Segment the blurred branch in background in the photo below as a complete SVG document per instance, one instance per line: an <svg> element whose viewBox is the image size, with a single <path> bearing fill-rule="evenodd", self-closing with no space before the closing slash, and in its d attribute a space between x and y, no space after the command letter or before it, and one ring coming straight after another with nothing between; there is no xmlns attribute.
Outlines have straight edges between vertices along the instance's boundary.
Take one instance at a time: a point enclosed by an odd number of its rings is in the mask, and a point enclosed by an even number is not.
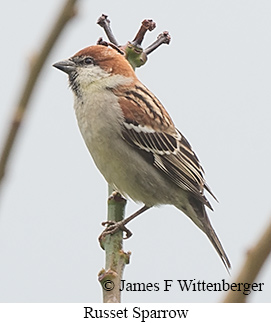
<svg viewBox="0 0 271 323"><path fill-rule="evenodd" d="M252 284L255 280L260 271L268 257L271 252L271 221L268 225L256 244L248 250L246 258L244 263L239 274L234 282L237 284L241 283ZM239 291L234 291L230 290L227 294L223 302L228 303L241 303L246 301L248 295L244 295L243 290Z"/></svg>
<svg viewBox="0 0 271 323"><path fill-rule="evenodd" d="M2 184L4 176L5 176L8 163L14 144L18 134L18 131L23 122L28 106L28 104L32 94L39 75L44 64L49 54L55 43L68 21L76 15L76 4L77 0L66 0L53 26L40 50L37 50L37 52L32 58L28 75L22 90L22 92L18 99L18 103L15 107L13 115L9 129L1 151L0 160L0 185Z"/></svg>

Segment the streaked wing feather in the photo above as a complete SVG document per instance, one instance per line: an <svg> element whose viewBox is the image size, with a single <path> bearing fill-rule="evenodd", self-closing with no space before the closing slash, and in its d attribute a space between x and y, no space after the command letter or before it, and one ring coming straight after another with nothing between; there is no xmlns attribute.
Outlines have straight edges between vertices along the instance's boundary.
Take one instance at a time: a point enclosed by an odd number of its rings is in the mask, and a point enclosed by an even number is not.
<svg viewBox="0 0 271 323"><path fill-rule="evenodd" d="M210 204L205 197L202 190L207 187L205 183L203 175L204 173L197 157L194 153L191 147L183 135L178 132L173 136L165 132L154 132L141 129L140 131L133 129L137 126L129 124L127 120L124 124L123 135L125 139L132 145L140 149L153 154L154 156L154 166L168 176L168 178L181 188L191 192L201 201L206 205L211 208Z"/></svg>
<svg viewBox="0 0 271 323"><path fill-rule="evenodd" d="M158 99L141 84L136 84L133 89L120 88L119 90L111 89L118 97L124 116L124 122L122 132L123 137L127 142L140 150L145 152L145 156L152 154L153 158L151 158L154 166L165 174L170 180L183 189L191 192L197 199L201 201L207 206L211 208L210 204L205 197L203 191L205 189L215 198L204 179L204 172L196 155L186 139L175 127L170 117Z"/></svg>

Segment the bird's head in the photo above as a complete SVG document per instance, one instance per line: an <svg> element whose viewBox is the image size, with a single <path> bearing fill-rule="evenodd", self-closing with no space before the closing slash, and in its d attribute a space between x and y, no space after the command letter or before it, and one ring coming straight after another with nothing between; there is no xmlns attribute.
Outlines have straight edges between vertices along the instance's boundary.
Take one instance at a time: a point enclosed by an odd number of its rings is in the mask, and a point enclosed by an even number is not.
<svg viewBox="0 0 271 323"><path fill-rule="evenodd" d="M102 45L95 45L82 49L70 58L56 63L53 66L68 74L70 86L76 95L80 95L81 89L87 88L95 82L97 86L112 88L123 83L128 79L132 81L136 79L135 74L131 66L124 56L116 50Z"/></svg>

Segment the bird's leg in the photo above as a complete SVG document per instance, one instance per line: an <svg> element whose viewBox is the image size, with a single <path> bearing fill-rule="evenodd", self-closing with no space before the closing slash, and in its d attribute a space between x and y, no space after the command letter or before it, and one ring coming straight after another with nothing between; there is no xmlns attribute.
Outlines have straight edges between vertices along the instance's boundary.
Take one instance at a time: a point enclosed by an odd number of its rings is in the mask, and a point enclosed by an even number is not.
<svg viewBox="0 0 271 323"><path fill-rule="evenodd" d="M99 237L99 241L101 241L106 235L111 234L111 235L120 230L124 231L126 234L127 235L123 238L126 239L127 239L132 236L132 232L128 229L127 229L125 225L129 223L132 220L150 208L150 207L147 206L145 204L144 206L134 213L127 218L121 221L117 222L112 221L108 221L102 222L103 227L104 226L107 225L106 229L103 231Z"/></svg>

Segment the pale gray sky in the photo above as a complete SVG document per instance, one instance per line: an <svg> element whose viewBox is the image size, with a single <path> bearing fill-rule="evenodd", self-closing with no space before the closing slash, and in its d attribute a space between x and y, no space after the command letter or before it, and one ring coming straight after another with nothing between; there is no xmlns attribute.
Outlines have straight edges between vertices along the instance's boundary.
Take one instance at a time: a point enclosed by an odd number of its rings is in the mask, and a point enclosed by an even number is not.
<svg viewBox="0 0 271 323"><path fill-rule="evenodd" d="M133 6L127 1L85 1L80 2L78 15L65 30L45 65L31 102L31 106L15 148L1 194L0 219L0 302L101 302L102 296L97 274L104 265L104 253L98 245L97 238L102 230L100 223L106 219L106 205L107 185L95 167L78 130L73 109L73 98L65 75L52 67L53 63L70 56L82 48L95 43L104 33L95 22L102 12L108 14L119 42L124 43L133 38L143 18L151 18L157 22L157 28L147 35L144 45L149 45L162 30L169 30L173 40L169 46L163 46L151 55L147 64L137 71L138 78L162 101L179 129L189 140L204 166L207 181L221 203L212 202L215 212L209 213L212 222L232 262L232 278L228 277L223 265L205 236L177 209L167 206L150 210L128 225L134 235L124 243L124 251L132 251L131 262L125 269L124 278L129 282L159 283L162 287L164 279L193 279L215 283L225 279L228 283L235 277L244 259L246 252L263 231L271 215L270 181L271 95L271 43L271 1L200 1L139 1ZM12 111L26 74L28 61L42 42L63 1L26 1L2 2L0 12L1 36L1 94L0 145L8 128ZM216 292L181 292L176 283L170 291L136 292L125 292L121 298L125 302L218 302L224 295ZM254 292L248 300L252 302L271 302L270 258L256 281L264 283L263 292ZM127 208L128 215L140 206L130 201Z"/></svg>

